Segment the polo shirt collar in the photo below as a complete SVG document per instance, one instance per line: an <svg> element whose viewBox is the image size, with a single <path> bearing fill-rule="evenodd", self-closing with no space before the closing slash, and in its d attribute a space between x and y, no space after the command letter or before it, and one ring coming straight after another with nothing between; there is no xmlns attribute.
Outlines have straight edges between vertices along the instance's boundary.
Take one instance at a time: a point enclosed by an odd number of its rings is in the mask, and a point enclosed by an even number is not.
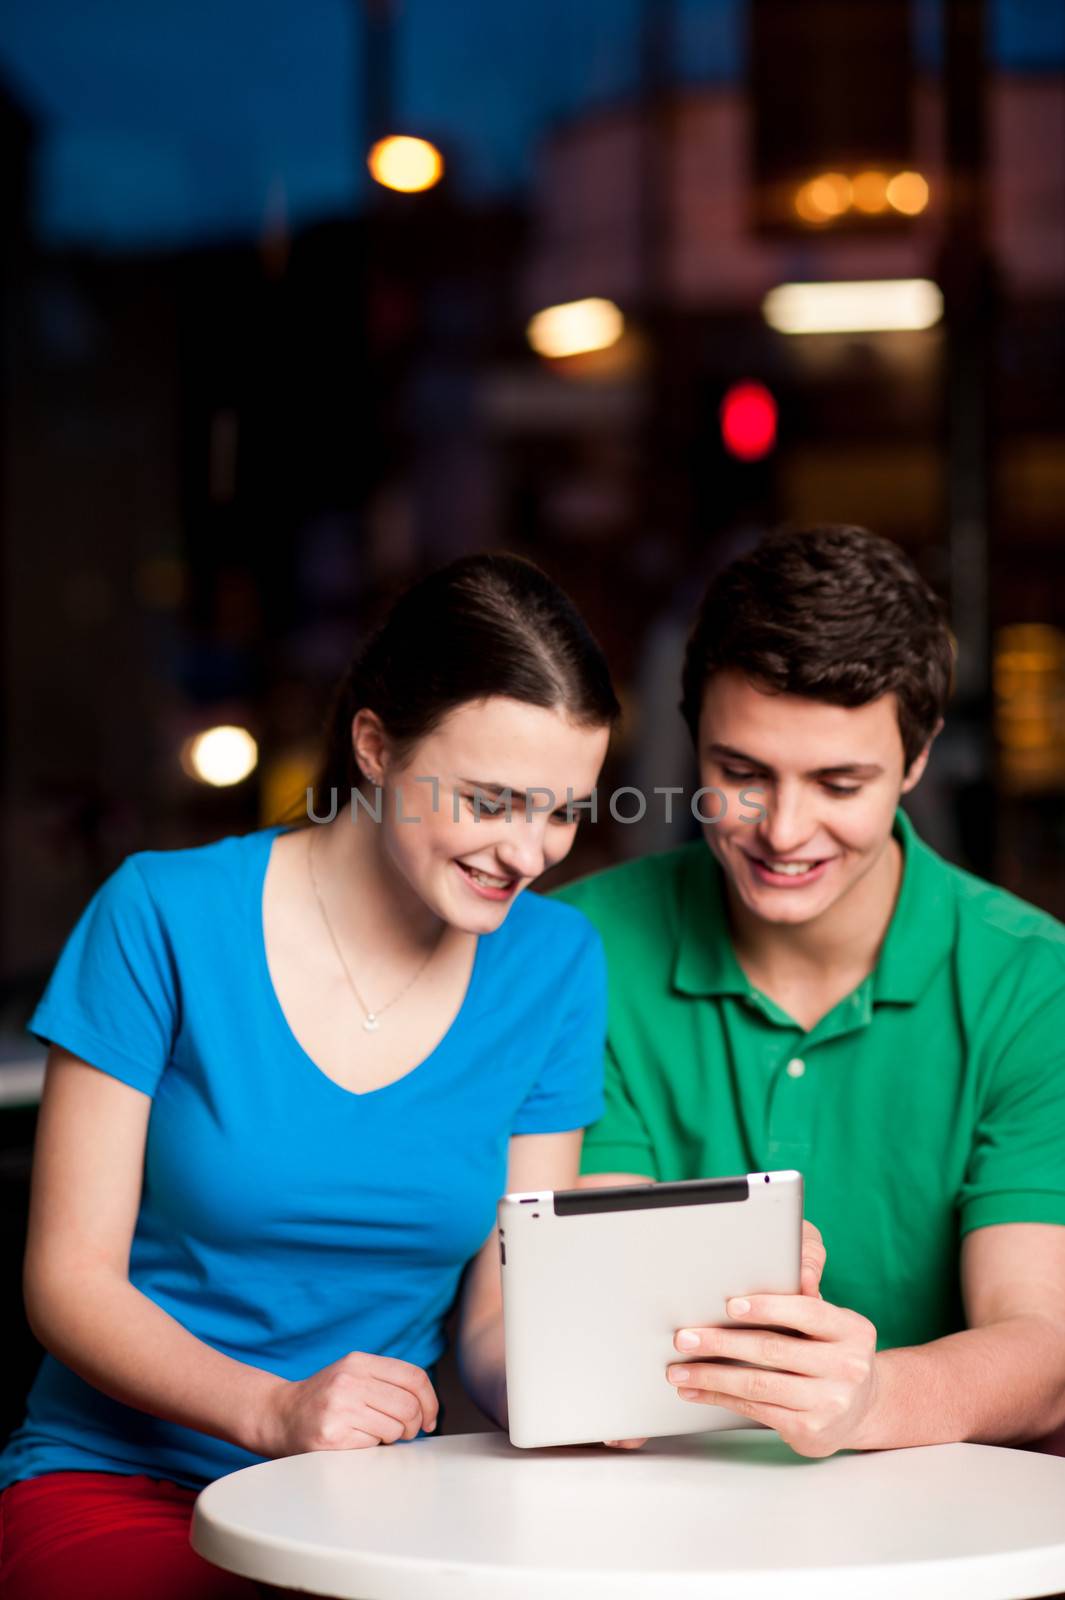
<svg viewBox="0 0 1065 1600"><path fill-rule="evenodd" d="M752 987L734 954L727 913L726 893L721 868L705 842L690 847L692 853L685 872L681 874L677 942L673 973L673 988L682 993L703 995L726 994L748 995Z"/></svg>
<svg viewBox="0 0 1065 1600"><path fill-rule="evenodd" d="M956 910L949 886L949 868L919 839L908 816L900 808L897 812L893 831L903 850L903 870L898 899L872 978L872 1003L912 1003L917 1000L952 948L955 937ZM752 985L736 959L732 944L722 870L706 844L692 845L688 870L681 874L677 941L672 980L674 991L696 995L750 995Z"/></svg>
<svg viewBox="0 0 1065 1600"><path fill-rule="evenodd" d="M918 836L908 816L900 809L896 814L894 832L903 849L903 871L897 903L873 975L873 1002L914 1003L920 996L953 947L956 935L956 906L951 889L949 868Z"/></svg>

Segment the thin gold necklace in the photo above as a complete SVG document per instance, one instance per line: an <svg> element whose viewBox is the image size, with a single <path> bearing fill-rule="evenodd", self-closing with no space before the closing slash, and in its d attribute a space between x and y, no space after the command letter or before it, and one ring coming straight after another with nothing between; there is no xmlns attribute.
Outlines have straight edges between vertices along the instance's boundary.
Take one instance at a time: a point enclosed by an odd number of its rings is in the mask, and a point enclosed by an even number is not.
<svg viewBox="0 0 1065 1600"><path fill-rule="evenodd" d="M373 1032L379 1029L381 1016L401 999L411 988L424 971L438 948L443 932L443 924L439 929L436 939L423 960L413 974L399 991L383 1005L375 1010L369 1009L360 994L336 937L321 894L313 861L315 836L313 831L309 838L307 857L312 885L321 913L339 962L354 996L364 1016L363 1025L364 1031Z"/></svg>

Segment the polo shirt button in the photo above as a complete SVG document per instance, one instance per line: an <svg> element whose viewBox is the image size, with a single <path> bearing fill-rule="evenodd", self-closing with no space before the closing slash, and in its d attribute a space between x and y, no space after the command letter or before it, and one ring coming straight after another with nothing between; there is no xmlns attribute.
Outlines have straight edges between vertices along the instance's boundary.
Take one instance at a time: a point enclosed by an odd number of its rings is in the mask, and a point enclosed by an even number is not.
<svg viewBox="0 0 1065 1600"><path fill-rule="evenodd" d="M805 1064L801 1059L796 1058L788 1062L786 1069L787 1074L793 1078L801 1078L804 1074L806 1069Z"/></svg>

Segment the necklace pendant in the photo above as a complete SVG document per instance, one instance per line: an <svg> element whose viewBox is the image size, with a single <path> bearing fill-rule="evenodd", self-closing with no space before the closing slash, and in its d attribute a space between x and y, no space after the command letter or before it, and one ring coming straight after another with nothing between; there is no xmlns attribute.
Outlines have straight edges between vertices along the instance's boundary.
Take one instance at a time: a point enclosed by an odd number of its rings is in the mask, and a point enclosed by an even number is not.
<svg viewBox="0 0 1065 1600"><path fill-rule="evenodd" d="M365 1031L374 1031L378 1030L380 1025L379 1020L376 1015L372 1013L368 1013L364 1021L363 1026Z"/></svg>

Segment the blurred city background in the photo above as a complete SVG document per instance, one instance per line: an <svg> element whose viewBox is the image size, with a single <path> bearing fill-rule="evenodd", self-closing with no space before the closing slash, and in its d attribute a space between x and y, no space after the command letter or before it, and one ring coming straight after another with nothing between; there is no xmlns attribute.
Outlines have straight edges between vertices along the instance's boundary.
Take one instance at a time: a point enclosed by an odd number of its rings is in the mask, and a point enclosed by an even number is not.
<svg viewBox="0 0 1065 1600"><path fill-rule="evenodd" d="M606 647L626 707L606 785L685 783L692 759L675 703L685 628L709 573L776 522L857 521L901 542L949 603L961 656L954 712L911 808L921 831L941 852L1060 915L1065 906L1065 0L237 0L12 1L0 22L0 454L2 793L0 808L0 1157L11 1286L17 1283L36 1069L21 1026L73 921L99 882L133 849L188 845L277 820L304 792L331 686L383 604L413 577L464 551L502 546L532 557L570 591ZM567 873L683 841L652 808L642 823L584 826Z"/></svg>

